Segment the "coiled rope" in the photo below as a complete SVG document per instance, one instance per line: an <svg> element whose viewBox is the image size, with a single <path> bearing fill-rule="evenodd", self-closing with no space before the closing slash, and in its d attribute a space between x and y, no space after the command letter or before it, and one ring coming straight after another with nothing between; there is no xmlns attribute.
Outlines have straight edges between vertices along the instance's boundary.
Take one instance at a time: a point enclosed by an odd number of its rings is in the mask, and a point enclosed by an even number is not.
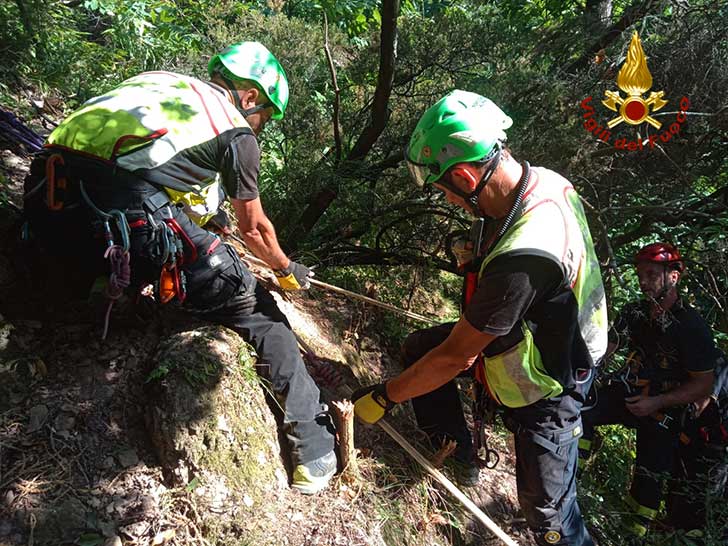
<svg viewBox="0 0 728 546"><path fill-rule="evenodd" d="M106 212L98 208L89 197L85 189L83 181L79 181L79 186L82 197L95 214L103 220L104 229L108 247L104 253L104 258L110 261L110 271L109 280L106 290L106 296L109 301L105 315L102 340L106 339L108 331L110 316L114 302L121 297L125 289L129 286L131 278L130 257L130 228L125 215L121 210L113 209ZM114 221L121 236L122 245L115 244L109 221Z"/></svg>
<svg viewBox="0 0 728 546"><path fill-rule="evenodd" d="M109 276L109 282L106 291L106 295L109 301L105 315L102 339L105 341L108 331L110 315L114 302L121 297L125 289L129 286L131 277L130 258L129 251L118 245L114 245L107 248L103 256L110 261L111 272Z"/></svg>

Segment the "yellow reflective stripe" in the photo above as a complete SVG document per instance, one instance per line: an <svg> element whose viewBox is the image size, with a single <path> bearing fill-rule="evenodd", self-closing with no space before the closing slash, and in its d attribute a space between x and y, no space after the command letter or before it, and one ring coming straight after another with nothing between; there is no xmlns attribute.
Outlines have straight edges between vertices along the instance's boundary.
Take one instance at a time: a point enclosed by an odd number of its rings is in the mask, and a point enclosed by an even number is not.
<svg viewBox="0 0 728 546"><path fill-rule="evenodd" d="M592 441L587 439L583 437L581 437L578 441L578 448L587 451L591 451L592 445Z"/></svg>
<svg viewBox="0 0 728 546"><path fill-rule="evenodd" d="M494 356L484 357L486 377L489 386L503 405L514 408L526 406L544 398L549 398L560 394L563 390L558 381L546 373L538 349L535 345L532 334L522 320L521 327L523 339L509 350Z"/></svg>
<svg viewBox="0 0 728 546"><path fill-rule="evenodd" d="M657 510L645 506L640 504L631 496L626 497L625 501L628 507L632 510L634 514L649 520L655 520L657 516Z"/></svg>
<svg viewBox="0 0 728 546"><path fill-rule="evenodd" d="M169 196L172 203L183 203L185 206L185 211L189 218L198 225L202 226L217 213L222 202L220 182L215 181L201 188L198 192L183 192L165 187L164 189Z"/></svg>

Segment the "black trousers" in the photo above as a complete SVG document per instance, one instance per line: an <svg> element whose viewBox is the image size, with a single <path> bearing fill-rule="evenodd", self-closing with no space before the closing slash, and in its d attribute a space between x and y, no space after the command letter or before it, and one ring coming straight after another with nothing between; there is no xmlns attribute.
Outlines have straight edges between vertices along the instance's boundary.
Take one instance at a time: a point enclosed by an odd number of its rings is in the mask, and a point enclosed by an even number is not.
<svg viewBox="0 0 728 546"><path fill-rule="evenodd" d="M307 371L289 323L268 291L259 285L231 246L221 243L217 236L192 222L181 207L172 205L153 214L153 221L171 214L195 247L198 258L193 262L189 259L191 248L184 248L187 261L182 267L186 280L187 297L180 310L233 329L253 346L258 356L257 370L269 379L278 398L284 401L284 429L290 444L294 464L306 463L331 451L335 445L331 423L320 400L319 390ZM25 213L34 236L63 263L63 267L79 284L78 289L89 288L91 280L109 271L103 256L106 246L98 217L81 196L79 190L81 181L94 206L104 211L115 209L123 212L131 226L130 246L132 286L159 280L161 269L150 251L154 230L144 207L145 201L161 189L128 173L67 155L65 173L69 186L63 197L67 203L61 211L48 210L42 181L45 159L41 156L34 161L26 183Z"/></svg>
<svg viewBox="0 0 728 546"><path fill-rule="evenodd" d="M504 419L506 425L514 434L516 453L516 472L519 501L527 521L534 533L538 544L543 546L554 545L593 546L593 542L584 524L576 497L576 472L578 440L581 434L580 403L570 395L540 401L524 408L507 409ZM456 384L452 381L431 392L413 399L412 403L419 427L429 435L433 443L437 445L445 438L454 439L459 444L454 456L464 461L472 461L474 455L470 431L467 426ZM407 337L402 349L403 366L408 367L446 339L455 324L450 323L414 332Z"/></svg>
<svg viewBox="0 0 728 546"><path fill-rule="evenodd" d="M638 515L642 515L646 519L655 519L639 508L646 508L650 511L655 511L659 508L665 478L671 474L674 464L674 456L677 445L679 432L675 422L666 429L653 417L637 417L628 410L624 401L627 391L625 386L617 383L598 389L596 406L583 413L584 439L591 442L594 436L596 426L611 424L619 424L636 430L637 436L636 462L629 495L639 506L629 503Z"/></svg>
<svg viewBox="0 0 728 546"><path fill-rule="evenodd" d="M715 402L711 402L698 419L686 419L675 459L675 466L667 500L667 521L672 527L687 530L712 528L710 532L728 540L728 515L725 510L725 501L728 496L728 443L723 436L720 426L725 427L728 423L724 421Z"/></svg>

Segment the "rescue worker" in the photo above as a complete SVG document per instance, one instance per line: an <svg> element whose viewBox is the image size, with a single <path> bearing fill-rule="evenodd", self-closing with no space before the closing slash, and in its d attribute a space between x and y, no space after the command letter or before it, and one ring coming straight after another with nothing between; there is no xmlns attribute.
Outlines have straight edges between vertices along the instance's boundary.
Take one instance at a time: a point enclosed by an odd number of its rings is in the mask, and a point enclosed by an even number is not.
<svg viewBox="0 0 728 546"><path fill-rule="evenodd" d="M677 247L659 242L646 245L635 256L636 270L644 300L627 304L619 313L612 328L608 354L625 347L629 352L627 365L615 378L596 390L596 400L592 408L583 413L584 435L580 442L580 455L587 458L591 449L595 425L620 424L637 430L636 461L630 491L625 500L630 513L627 523L628 529L636 538L647 534L649 524L657 517L662 495L663 478L672 473L679 432L679 414L687 405L709 396L712 388L715 347L710 329L697 312L679 297L677 287L685 266Z"/></svg>
<svg viewBox="0 0 728 546"><path fill-rule="evenodd" d="M464 470L459 473L462 486L478 483L478 462L454 378L470 372L484 382L492 396L504 407L504 423L515 435L517 485L520 505L539 545L593 545L576 500L575 476L578 439L581 435L580 409L593 367L602 359L607 343L606 303L597 259L579 197L570 183L555 172L517 161L503 145L512 120L489 99L474 93L458 90L451 92L426 111L413 131L406 154L409 171L420 187L432 185L445 194L447 200L478 217L491 218L484 240L478 287L459 321L415 332L405 340L402 351L404 371L388 382L358 390L353 396L357 417L371 424L383 417L394 405L411 399L419 425L437 448L446 439L457 441L455 456ZM479 369L471 370L481 354L485 356Z"/></svg>
<svg viewBox="0 0 728 546"><path fill-rule="evenodd" d="M682 530L686 536L699 543L702 538L706 544L728 540L728 514L725 509L725 500L728 493L728 363L722 351L717 350L715 361L715 380L712 394L689 405L683 418L684 422L680 434L674 474L667 500L667 522L672 528Z"/></svg>
<svg viewBox="0 0 728 546"><path fill-rule="evenodd" d="M284 427L293 459L293 487L309 495L325 487L337 468L334 439L325 405L320 404L320 392L308 374L289 324L270 294L245 267L233 248L202 226L217 212L226 197L230 199L242 238L251 251L274 269L281 287L290 291L309 287L310 269L289 259L279 246L274 227L263 210L258 188L260 153L257 139L270 119L283 119L290 95L286 74L274 55L259 42L240 42L210 58L208 82L172 72L146 72L125 81L112 90L87 102L59 125L48 138L43 152L34 160L26 183L25 212L35 237L88 285L97 275L110 273L109 295L116 298L125 285L154 287L154 297L163 303L172 301L185 311L235 330L256 349L259 373L270 379L273 391L284 401Z"/></svg>

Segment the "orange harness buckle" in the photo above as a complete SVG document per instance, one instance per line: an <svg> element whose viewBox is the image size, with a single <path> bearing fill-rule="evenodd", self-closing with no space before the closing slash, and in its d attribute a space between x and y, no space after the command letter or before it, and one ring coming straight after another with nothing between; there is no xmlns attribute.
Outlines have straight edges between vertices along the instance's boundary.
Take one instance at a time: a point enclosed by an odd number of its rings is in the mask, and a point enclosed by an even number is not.
<svg viewBox="0 0 728 546"><path fill-rule="evenodd" d="M56 177L56 165L64 166L65 164L63 157L57 153L52 155L47 159L45 168L47 191L47 205L50 210L57 211L61 210L64 206L64 202L56 197L56 188L67 190L67 180L65 176Z"/></svg>

